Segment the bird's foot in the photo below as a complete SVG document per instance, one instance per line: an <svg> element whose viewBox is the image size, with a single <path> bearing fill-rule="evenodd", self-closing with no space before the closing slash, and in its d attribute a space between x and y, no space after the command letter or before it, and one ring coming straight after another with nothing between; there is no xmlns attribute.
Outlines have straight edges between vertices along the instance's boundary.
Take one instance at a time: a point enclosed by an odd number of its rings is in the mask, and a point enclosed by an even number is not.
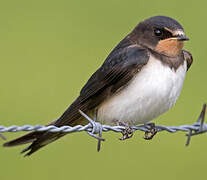
<svg viewBox="0 0 207 180"><path fill-rule="evenodd" d="M122 122L117 122L118 127L119 126L123 126L126 128L121 131L121 132L123 136L120 138L118 139L121 140L125 140L131 138L133 135L134 130L127 124Z"/></svg>
<svg viewBox="0 0 207 180"><path fill-rule="evenodd" d="M151 127L148 129L149 130L145 132L144 139L147 140L151 140L157 133L158 132L154 123L148 123L147 126Z"/></svg>

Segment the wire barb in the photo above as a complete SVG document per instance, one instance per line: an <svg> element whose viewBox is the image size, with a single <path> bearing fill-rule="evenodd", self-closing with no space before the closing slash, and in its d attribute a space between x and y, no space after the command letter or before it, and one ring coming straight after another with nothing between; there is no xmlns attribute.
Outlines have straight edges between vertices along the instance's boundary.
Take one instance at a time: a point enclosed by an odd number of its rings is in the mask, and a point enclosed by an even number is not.
<svg viewBox="0 0 207 180"><path fill-rule="evenodd" d="M0 133L0 138L4 139L2 140L7 140L7 138L1 134Z"/></svg>
<svg viewBox="0 0 207 180"><path fill-rule="evenodd" d="M105 139L101 137L103 132L111 131L116 132L122 132L127 128L124 126L117 126L103 125L96 121L96 114L93 120L80 110L79 109L80 114L84 117L89 121L89 124L85 125L86 126L78 125L73 127L69 126L67 126L57 127L52 125L48 126L37 125L35 126L30 125L18 126L15 125L7 127L3 126L0 126L0 133L10 132L31 131L37 131L58 132L63 132L67 133L74 132L80 132L84 131L91 136L97 139L98 141L97 150L100 151L101 146L101 142L106 140ZM174 133L178 131L184 131L189 133L185 135L188 137L187 138L186 145L187 147L190 143L191 137L195 135L201 134L207 132L207 124L204 123L206 108L206 104L204 104L202 110L198 119L197 122L191 125L172 126L168 126L156 125L155 126L157 132L166 131L170 133ZM149 132L150 128L151 127L147 124L139 126L134 126L130 127L133 131L133 132L138 130L140 131ZM2 139L6 139L1 133L0 136Z"/></svg>
<svg viewBox="0 0 207 180"><path fill-rule="evenodd" d="M202 110L198 119L196 123L194 124L199 126L199 129L197 130L190 129L188 134L186 134L187 138L186 145L187 147L190 143L191 137L195 135L201 134L207 132L207 125L205 124L204 124L206 109L206 104L204 104Z"/></svg>
<svg viewBox="0 0 207 180"><path fill-rule="evenodd" d="M86 118L92 126L93 128L92 127L92 132L87 132L89 135L97 139L98 141L97 147L97 151L99 152L101 147L101 141L105 141L106 140L102 138L102 125L100 123L96 122L97 116L97 111L96 111L94 116L94 120L93 120L83 112L80 109L79 112L84 118L85 116L85 120ZM96 134L100 135L98 136L94 135Z"/></svg>

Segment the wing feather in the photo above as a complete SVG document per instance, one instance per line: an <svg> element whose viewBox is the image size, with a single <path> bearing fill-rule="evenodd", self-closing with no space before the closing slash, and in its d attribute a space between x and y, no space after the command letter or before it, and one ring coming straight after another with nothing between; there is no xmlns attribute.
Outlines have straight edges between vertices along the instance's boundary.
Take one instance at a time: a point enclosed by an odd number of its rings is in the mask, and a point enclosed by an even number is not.
<svg viewBox="0 0 207 180"><path fill-rule="evenodd" d="M183 50L184 58L187 62L187 69L188 71L191 66L193 62L193 58L191 53L189 51L185 50Z"/></svg>
<svg viewBox="0 0 207 180"><path fill-rule="evenodd" d="M124 86L134 77L135 73L138 73L144 65L146 65L149 59L149 54L147 50L137 45L132 45L130 41L123 40L110 54L105 61L101 67L93 74L85 85L82 89L79 96L76 100L64 113L57 121L55 125L59 126L66 125L71 125L72 122L76 121L77 117L79 114L78 110L80 109L85 112L87 112L93 109L104 101L107 97L112 95L119 89Z"/></svg>

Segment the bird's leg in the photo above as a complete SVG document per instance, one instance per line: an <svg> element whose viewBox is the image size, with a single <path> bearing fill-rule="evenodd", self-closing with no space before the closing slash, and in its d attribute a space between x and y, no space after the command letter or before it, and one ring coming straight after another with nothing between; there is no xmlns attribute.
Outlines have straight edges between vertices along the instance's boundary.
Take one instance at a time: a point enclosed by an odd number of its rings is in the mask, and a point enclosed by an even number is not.
<svg viewBox="0 0 207 180"><path fill-rule="evenodd" d="M154 123L149 123L145 125L150 126L150 129L149 127L148 131L145 132L144 139L147 140L151 140L156 134L158 132Z"/></svg>
<svg viewBox="0 0 207 180"><path fill-rule="evenodd" d="M120 138L118 139L121 140L125 140L131 138L133 136L133 132L134 132L132 128L126 123L125 123L118 121L117 122L118 127L119 126L123 126L126 128L121 131L121 132L123 136Z"/></svg>

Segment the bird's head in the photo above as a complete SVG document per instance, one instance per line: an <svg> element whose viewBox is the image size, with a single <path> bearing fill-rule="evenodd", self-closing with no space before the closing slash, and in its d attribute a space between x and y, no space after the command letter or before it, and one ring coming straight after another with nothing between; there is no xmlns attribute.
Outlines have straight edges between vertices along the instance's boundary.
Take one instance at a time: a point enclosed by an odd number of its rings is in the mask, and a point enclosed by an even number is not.
<svg viewBox="0 0 207 180"><path fill-rule="evenodd" d="M184 41L189 40L185 35L183 27L175 20L169 17L163 16L154 16L139 23L135 28L132 33L133 34L135 35L136 41L140 44L157 52L168 56L174 56L178 55L181 51L184 45Z"/></svg>

